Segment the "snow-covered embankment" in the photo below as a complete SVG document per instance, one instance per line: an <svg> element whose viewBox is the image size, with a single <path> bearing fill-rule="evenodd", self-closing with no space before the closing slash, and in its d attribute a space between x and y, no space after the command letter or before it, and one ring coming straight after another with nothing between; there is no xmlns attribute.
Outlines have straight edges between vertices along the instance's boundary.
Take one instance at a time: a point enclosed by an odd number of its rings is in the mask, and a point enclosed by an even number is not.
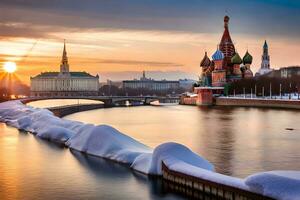
<svg viewBox="0 0 300 200"><path fill-rule="evenodd" d="M49 111L45 109L34 108L23 104L19 101L11 101L0 104L0 122L4 122L12 126L32 133L41 138L60 143L65 145L72 149L92 155L113 160L119 162L128 164L133 169L146 174L158 175L162 175L162 161L166 164L169 169L193 176L234 187L272 197L277 199L290 200L300 199L300 171L295 171L265 172L249 176L245 179L236 178L224 175L214 172L214 167L210 162L193 152L185 146L175 143L165 143L160 145L154 149L152 149L128 136L109 126L105 125L96 126L91 124L86 124L79 122L62 119L55 116Z"/></svg>

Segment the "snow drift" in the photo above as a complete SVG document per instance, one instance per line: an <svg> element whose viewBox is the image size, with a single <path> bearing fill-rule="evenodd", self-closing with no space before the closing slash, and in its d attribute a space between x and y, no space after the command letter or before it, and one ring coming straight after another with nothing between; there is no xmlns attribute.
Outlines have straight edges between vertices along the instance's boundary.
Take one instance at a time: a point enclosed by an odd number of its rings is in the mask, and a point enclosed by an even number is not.
<svg viewBox="0 0 300 200"><path fill-rule="evenodd" d="M300 199L300 171L282 171L266 172L255 174L244 179L237 178L224 175L214 172L214 166L208 161L181 144L173 143L165 143L158 146L154 150L145 145L122 133L112 127L105 125L96 126L91 124L86 124L79 122L62 119L55 116L49 110L36 108L25 105L19 101L11 101L0 103L0 121L22 130L28 131L34 134L38 137L63 144L74 150L124 163L130 165L132 169L146 174L157 175L162 175L161 165L163 161L170 170L183 173L192 176L235 187L283 200L293 200Z"/></svg>
<svg viewBox="0 0 300 200"><path fill-rule="evenodd" d="M131 166L133 168L137 170L146 174L162 175L162 161L169 167L176 163L184 163L200 168L212 171L214 168L212 164L208 161L200 156L196 154L186 147L180 144L169 142L171 143L166 143L162 144L155 148L153 154L148 154L139 156ZM147 165L144 164L147 163Z"/></svg>
<svg viewBox="0 0 300 200"><path fill-rule="evenodd" d="M264 172L255 174L250 176L246 178L245 183L249 186L251 190L264 195L269 196L276 199L287 200L299 200L300 198L300 171L271 171L269 172Z"/></svg>
<svg viewBox="0 0 300 200"><path fill-rule="evenodd" d="M144 153L153 152L150 148L143 144L135 140L130 137L123 134L117 130L109 126L105 125L100 125L87 130L83 130L83 131L76 134L76 136L67 141L66 145L70 147L69 148L84 152L88 154L105 158L128 164L130 164L134 161L136 157Z"/></svg>
<svg viewBox="0 0 300 200"><path fill-rule="evenodd" d="M54 126L50 126L37 133L37 136L43 139L45 139L62 144L66 144L64 143L75 134L74 132L68 129L61 127Z"/></svg>

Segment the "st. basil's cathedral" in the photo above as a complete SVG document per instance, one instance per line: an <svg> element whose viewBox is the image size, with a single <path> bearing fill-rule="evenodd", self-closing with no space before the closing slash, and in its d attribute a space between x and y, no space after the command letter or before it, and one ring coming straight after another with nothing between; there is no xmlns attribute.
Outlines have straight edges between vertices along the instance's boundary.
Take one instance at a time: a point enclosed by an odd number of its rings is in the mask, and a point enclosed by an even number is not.
<svg viewBox="0 0 300 200"><path fill-rule="evenodd" d="M199 65L202 69L202 77L200 81L200 85L206 87L206 86L219 87L223 87L226 83L236 81L234 80L239 80L243 78L252 78L253 74L250 68L253 58L247 49L247 51L242 59L237 52L230 36L228 25L230 17L226 16L224 18L224 32L220 43L216 51L212 56L212 61L208 56L206 51L204 57Z"/></svg>

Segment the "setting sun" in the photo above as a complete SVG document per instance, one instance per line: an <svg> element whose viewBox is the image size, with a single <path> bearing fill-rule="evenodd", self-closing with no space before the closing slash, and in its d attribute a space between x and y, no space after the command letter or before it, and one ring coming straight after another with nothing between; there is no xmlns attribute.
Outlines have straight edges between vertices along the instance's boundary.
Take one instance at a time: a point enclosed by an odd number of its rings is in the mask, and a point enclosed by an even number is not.
<svg viewBox="0 0 300 200"><path fill-rule="evenodd" d="M7 73L12 73L16 71L17 68L16 63L12 62L5 62L3 67L4 71L9 72Z"/></svg>

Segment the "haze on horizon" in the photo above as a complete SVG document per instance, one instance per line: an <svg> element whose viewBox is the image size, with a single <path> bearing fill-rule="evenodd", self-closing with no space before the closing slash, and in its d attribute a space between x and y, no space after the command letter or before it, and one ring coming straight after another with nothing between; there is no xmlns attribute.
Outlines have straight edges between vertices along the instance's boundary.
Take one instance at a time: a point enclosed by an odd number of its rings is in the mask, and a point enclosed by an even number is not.
<svg viewBox="0 0 300 200"><path fill-rule="evenodd" d="M260 66L263 41L267 40L269 44L272 67L276 68L300 64L300 41L299 37L300 33L300 2L291 0L239 1L235 0L229 1L214 0L210 1L192 0L188 1L172 0L151 1L127 0L85 0L42 0L0 0L0 64L6 61L17 61L18 69L17 74L24 82L29 83L29 77L44 71L58 71L63 47L63 39L67 39L67 48L71 71L87 71L93 74L99 74L102 82L107 79L118 80L135 78L139 77L142 70L148 71L151 77L159 79L197 78L200 73L199 64L206 50L210 56L215 51L223 31L223 15L230 15L230 30L232 38L240 55L243 56L247 48L254 58L252 68L255 73Z"/></svg>

